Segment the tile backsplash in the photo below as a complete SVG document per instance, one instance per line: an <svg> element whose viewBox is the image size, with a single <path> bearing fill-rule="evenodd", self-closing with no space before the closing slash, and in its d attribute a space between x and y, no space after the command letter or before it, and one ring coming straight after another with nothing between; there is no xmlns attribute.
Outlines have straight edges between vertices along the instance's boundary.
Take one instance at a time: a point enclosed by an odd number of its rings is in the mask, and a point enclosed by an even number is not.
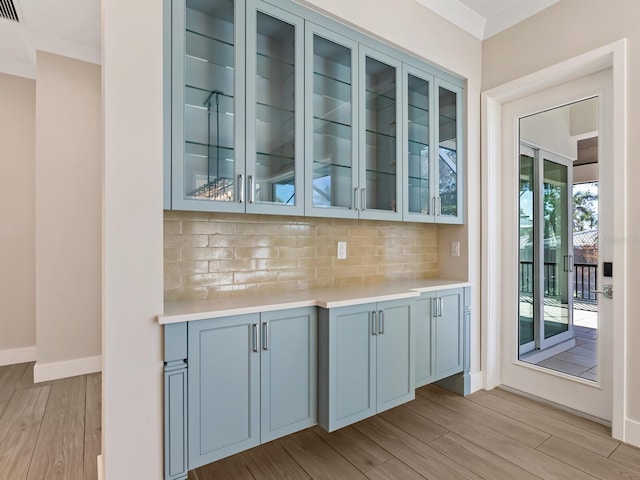
<svg viewBox="0 0 640 480"><path fill-rule="evenodd" d="M164 292L166 301L210 298L242 294L248 291L288 291L295 289L373 284L396 279L435 278L438 271L437 226L427 224L259 215L164 211ZM347 241L347 260L337 260L337 241Z"/></svg>

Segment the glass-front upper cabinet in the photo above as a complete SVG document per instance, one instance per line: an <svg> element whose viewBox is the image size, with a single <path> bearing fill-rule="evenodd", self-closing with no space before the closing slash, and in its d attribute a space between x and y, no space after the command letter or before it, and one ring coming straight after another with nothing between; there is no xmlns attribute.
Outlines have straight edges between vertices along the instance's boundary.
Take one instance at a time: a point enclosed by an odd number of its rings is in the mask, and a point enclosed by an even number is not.
<svg viewBox="0 0 640 480"><path fill-rule="evenodd" d="M463 223L463 178L462 125L462 89L439 79L436 83L437 129L437 156L436 163L437 169L436 184L437 188L436 201L436 223Z"/></svg>
<svg viewBox="0 0 640 480"><path fill-rule="evenodd" d="M357 115L357 43L314 24L306 21L305 56L307 60L305 67L306 94L305 98L306 128L305 146L306 152L305 211L307 215L347 218L358 218L356 202L358 179L357 162L358 158Z"/></svg>
<svg viewBox="0 0 640 480"><path fill-rule="evenodd" d="M244 2L231 0L173 0L172 8L172 209L244 212L243 198L244 182L244 104L243 100L244 80Z"/></svg>
<svg viewBox="0 0 640 480"><path fill-rule="evenodd" d="M363 91L359 117L360 135L359 168L360 177L359 182L360 190L356 196L361 218L374 219L400 220L402 216L401 177L402 156L398 125L401 111L400 78L401 62L361 45L360 49L360 84Z"/></svg>
<svg viewBox="0 0 640 480"><path fill-rule="evenodd" d="M270 213L303 215L304 211L304 200L302 190L303 174L304 102L303 83L304 49L303 20L282 10L260 1L247 1L247 76L246 80L247 122L247 204L246 211L256 213Z"/></svg>
<svg viewBox="0 0 640 480"><path fill-rule="evenodd" d="M430 222L434 220L436 200L435 191L434 153L431 147L434 141L434 118L433 97L434 81L431 75L405 64L403 68L403 132L404 174L403 178L404 210L403 220Z"/></svg>

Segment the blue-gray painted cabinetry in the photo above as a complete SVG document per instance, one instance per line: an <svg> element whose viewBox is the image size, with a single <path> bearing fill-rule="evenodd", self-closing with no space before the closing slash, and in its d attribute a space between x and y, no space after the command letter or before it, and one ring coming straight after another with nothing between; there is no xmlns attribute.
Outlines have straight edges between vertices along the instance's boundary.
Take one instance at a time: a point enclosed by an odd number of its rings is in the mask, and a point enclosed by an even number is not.
<svg viewBox="0 0 640 480"><path fill-rule="evenodd" d="M165 209L176 209L452 223L463 222L463 80L290 0L218 0L210 3L197 0L165 0L166 64L172 67L164 73L171 88L165 88L166 136L165 147L172 153L165 155Z"/></svg>
<svg viewBox="0 0 640 480"><path fill-rule="evenodd" d="M444 382L444 386L462 394L469 394L469 369L468 346L470 288L463 288L424 293L416 300L415 369L415 378L416 388L460 374L458 379L452 378Z"/></svg>
<svg viewBox="0 0 640 480"><path fill-rule="evenodd" d="M413 300L397 300L392 301L329 309L319 309L318 423L328 431L332 431L413 399L415 395L414 350L413 334L415 317Z"/></svg>

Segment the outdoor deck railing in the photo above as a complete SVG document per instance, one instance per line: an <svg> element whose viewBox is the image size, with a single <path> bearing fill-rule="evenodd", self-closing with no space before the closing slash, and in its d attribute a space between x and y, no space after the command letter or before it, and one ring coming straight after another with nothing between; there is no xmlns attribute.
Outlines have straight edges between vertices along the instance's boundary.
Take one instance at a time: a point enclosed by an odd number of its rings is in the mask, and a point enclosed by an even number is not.
<svg viewBox="0 0 640 480"><path fill-rule="evenodd" d="M591 264L575 263L573 272L574 276L574 290L573 294L574 298L584 301L597 302L597 295L591 291L597 290L597 264ZM548 296L555 296L559 295L557 280L558 263L545 262L544 267L544 294ZM520 262L520 276L519 274L520 292L523 294L533 294L533 262Z"/></svg>

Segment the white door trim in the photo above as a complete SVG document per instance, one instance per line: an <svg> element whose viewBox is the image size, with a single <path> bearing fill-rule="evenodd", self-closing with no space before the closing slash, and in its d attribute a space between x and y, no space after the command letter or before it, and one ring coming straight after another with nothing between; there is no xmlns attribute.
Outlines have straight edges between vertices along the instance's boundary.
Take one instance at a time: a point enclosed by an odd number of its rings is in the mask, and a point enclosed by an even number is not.
<svg viewBox="0 0 640 480"><path fill-rule="evenodd" d="M554 86L609 68L613 71L613 138L614 206L614 222L613 255L616 282L613 303L613 394L612 435L619 440L627 441L626 394L627 361L626 350L627 311L626 303L627 293L626 243L627 233L626 217L627 123L626 107L627 101L627 40L623 39L492 89L482 93L482 138L483 142L481 168L482 195L481 316L481 363L484 374L484 388L491 389L501 384L501 293L499 288L501 267L501 195L502 105Z"/></svg>

